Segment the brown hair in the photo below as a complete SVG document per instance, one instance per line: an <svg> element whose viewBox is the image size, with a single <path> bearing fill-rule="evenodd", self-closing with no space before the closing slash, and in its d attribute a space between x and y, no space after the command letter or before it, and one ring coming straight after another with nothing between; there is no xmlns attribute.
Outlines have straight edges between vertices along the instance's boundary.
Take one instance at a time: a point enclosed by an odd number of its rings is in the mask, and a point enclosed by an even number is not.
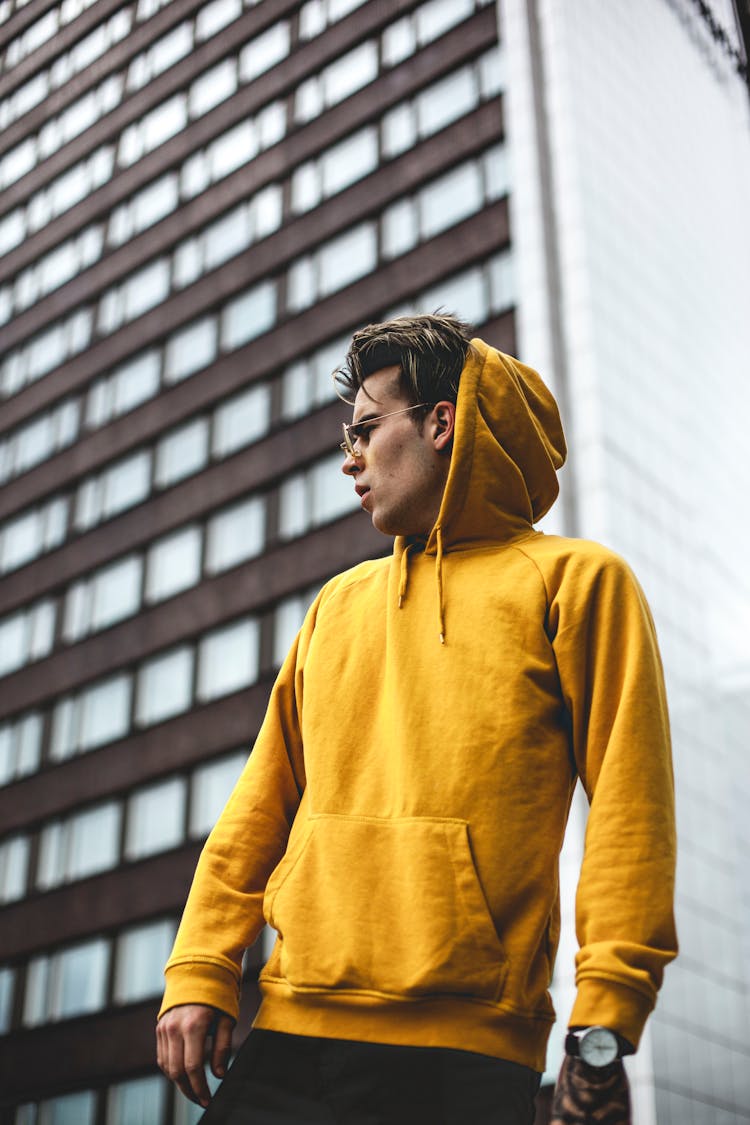
<svg viewBox="0 0 750 1125"><path fill-rule="evenodd" d="M456 402L460 376L470 346L471 328L452 314L436 313L410 317L404 316L366 326L354 334L343 366L333 373L337 392L344 401L352 404L357 393L369 376L385 367L398 365L400 369L400 383L410 402L431 404L443 400Z"/></svg>

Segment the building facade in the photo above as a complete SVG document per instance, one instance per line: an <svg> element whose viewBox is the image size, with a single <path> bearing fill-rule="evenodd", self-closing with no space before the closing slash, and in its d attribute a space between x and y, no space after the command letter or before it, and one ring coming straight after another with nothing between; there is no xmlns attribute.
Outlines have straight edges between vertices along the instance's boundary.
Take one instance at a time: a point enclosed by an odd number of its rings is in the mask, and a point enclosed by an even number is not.
<svg viewBox="0 0 750 1125"><path fill-rule="evenodd" d="M502 99L504 78L493 3L327 0L70 2L0 4L0 306L2 345L0 376L0 985L2 1121L22 1125L188 1122L195 1111L155 1073L153 1026L162 972L199 849L252 745L274 674L314 592L333 573L391 547L370 526L340 470L340 421L348 418L330 378L355 327L411 304L456 307L500 347L515 348ZM263 950L248 956L247 1008Z"/></svg>
<svg viewBox="0 0 750 1125"><path fill-rule="evenodd" d="M198 1115L155 1071L153 1029L165 962L200 847L252 745L275 672L311 598L327 577L391 546L371 529L340 469L339 422L347 417L329 378L356 326L402 311L450 308L470 320L485 339L537 366L559 394L573 452L552 530L585 535L619 548L633 563L655 608L672 702L682 851L678 913L683 947L632 1073L638 1125L733 1125L748 1120L748 989L747 776L741 772L750 697L742 647L749 602L736 509L746 477L739 429L749 333L741 313L750 256L742 204L750 187L746 91L691 0L643 0L635 6L484 0L63 0L4 0L0 5L0 1037L0 1122L18 1125L184 1125ZM577 804L562 872L571 901L585 811ZM570 926L562 946L556 1000L564 1023L574 954ZM263 941L247 955L244 1027L252 1010ZM734 35L731 7L715 5L716 19ZM559 1060L559 1029L550 1052L549 1082Z"/></svg>

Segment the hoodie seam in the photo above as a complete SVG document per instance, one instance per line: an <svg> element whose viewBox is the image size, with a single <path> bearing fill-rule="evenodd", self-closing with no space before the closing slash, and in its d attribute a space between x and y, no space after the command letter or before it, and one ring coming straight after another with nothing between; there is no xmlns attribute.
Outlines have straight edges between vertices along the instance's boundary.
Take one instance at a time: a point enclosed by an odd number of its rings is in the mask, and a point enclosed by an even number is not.
<svg viewBox="0 0 750 1125"><path fill-rule="evenodd" d="M536 571L541 582L544 591L545 603L545 633L546 631L546 622L550 609L550 598L548 586L542 570L539 565L521 545L517 543L511 543L510 547L522 555Z"/></svg>

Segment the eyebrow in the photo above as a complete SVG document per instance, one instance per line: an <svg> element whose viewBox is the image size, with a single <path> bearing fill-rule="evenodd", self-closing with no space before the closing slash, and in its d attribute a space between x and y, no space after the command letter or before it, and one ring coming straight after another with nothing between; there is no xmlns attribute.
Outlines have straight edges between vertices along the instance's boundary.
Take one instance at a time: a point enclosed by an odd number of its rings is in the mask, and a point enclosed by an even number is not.
<svg viewBox="0 0 750 1125"><path fill-rule="evenodd" d="M375 420L381 416L370 412L371 413L366 414L359 418L357 422L350 423L350 428L353 428L372 420Z"/></svg>

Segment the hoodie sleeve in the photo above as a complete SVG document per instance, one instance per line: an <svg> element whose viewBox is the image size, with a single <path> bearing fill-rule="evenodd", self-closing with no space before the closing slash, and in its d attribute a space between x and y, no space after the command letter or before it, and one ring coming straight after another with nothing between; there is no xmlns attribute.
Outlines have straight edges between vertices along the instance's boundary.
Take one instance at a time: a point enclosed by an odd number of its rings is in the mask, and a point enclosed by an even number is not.
<svg viewBox="0 0 750 1125"><path fill-rule="evenodd" d="M305 779L301 734L301 708L304 656L313 629L315 604L286 659L272 691L263 724L245 768L202 851L173 949L165 970L166 988L159 1016L176 1005L191 1003L207 1004L238 1018L242 954L255 941L263 926L263 897L269 876L285 852L288 836L304 791Z"/></svg>
<svg viewBox="0 0 750 1125"><path fill-rule="evenodd" d="M593 545L581 545L581 556L569 559L557 593L550 604L550 621L563 694L569 714L575 763L590 803L583 860L576 899L576 926L579 949L576 958L577 995L569 1026L603 1025L614 1029L636 1046L662 980L664 967L677 953L673 905L676 846L673 784L668 717L662 670L653 623L643 592L629 568L619 557Z"/></svg>

